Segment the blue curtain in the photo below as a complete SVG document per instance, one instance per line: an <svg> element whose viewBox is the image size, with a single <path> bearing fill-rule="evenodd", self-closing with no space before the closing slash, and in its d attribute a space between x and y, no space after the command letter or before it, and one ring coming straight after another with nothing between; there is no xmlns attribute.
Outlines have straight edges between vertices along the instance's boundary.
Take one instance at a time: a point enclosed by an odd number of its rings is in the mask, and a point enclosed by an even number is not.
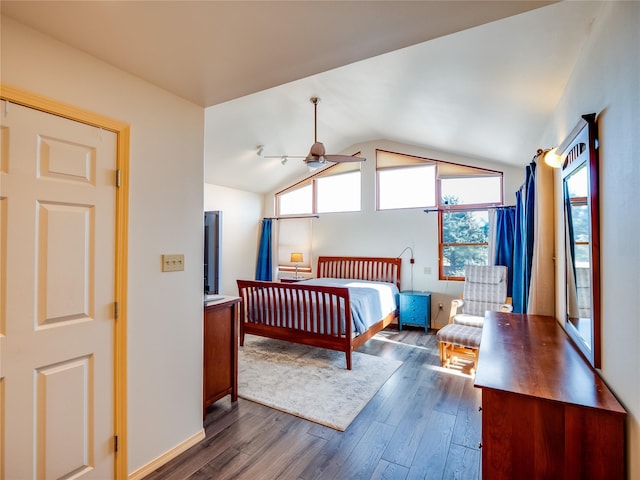
<svg viewBox="0 0 640 480"><path fill-rule="evenodd" d="M525 181L520 190L516 192L516 206L515 219L513 283L512 301L515 313L527 313L527 309L530 283L533 253L534 231L535 182L535 172L536 166L535 162L531 162L526 168Z"/></svg>
<svg viewBox="0 0 640 480"><path fill-rule="evenodd" d="M515 219L516 211L515 207L498 208L495 213L496 245L493 265L499 265L506 266L508 275L507 292L507 296L512 297L513 285L514 238L515 232Z"/></svg>
<svg viewBox="0 0 640 480"><path fill-rule="evenodd" d="M260 239L255 280L272 281L272 244L271 239L272 219L262 219L262 229Z"/></svg>
<svg viewBox="0 0 640 480"><path fill-rule="evenodd" d="M514 241L513 274L512 302L515 313L522 313L523 293L523 268L522 264L523 254L523 231L522 227L523 223L522 217L524 212L522 193L524 186L519 190L515 192L516 198L514 225Z"/></svg>

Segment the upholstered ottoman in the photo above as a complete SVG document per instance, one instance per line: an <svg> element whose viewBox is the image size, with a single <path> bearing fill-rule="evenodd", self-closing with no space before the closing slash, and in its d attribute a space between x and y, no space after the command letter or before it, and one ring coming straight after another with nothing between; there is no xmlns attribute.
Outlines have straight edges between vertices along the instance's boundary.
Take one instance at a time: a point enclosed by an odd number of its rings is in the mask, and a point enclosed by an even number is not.
<svg viewBox="0 0 640 480"><path fill-rule="evenodd" d="M452 360L456 357L462 357L471 360L473 363L472 375L474 374L477 367L478 352L481 340L482 328L465 325L453 324L448 324L441 328L436 335L439 343L440 360L443 366L447 368L451 366Z"/></svg>

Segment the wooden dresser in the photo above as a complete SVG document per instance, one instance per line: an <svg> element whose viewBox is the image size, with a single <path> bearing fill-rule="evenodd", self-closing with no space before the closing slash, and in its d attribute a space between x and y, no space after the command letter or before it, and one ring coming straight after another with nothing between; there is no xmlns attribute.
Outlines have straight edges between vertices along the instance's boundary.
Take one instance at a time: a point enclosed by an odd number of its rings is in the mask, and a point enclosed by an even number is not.
<svg viewBox="0 0 640 480"><path fill-rule="evenodd" d="M509 479L624 479L626 474L625 455L625 432L626 412L596 372L580 354L560 325L552 317L492 312L488 312L484 322L475 386L482 389L482 477L491 480Z"/></svg>
<svg viewBox="0 0 640 480"><path fill-rule="evenodd" d="M218 296L215 300L204 303L204 356L203 383L203 416L208 406L230 393L232 402L237 400L238 370L239 314L240 303L241 299L237 297L225 296Z"/></svg>

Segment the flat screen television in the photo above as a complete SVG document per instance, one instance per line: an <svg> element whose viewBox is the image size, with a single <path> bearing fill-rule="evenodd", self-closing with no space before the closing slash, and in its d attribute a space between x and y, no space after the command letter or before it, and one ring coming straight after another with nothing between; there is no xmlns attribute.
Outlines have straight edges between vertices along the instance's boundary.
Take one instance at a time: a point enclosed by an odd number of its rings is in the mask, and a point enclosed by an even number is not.
<svg viewBox="0 0 640 480"><path fill-rule="evenodd" d="M221 211L206 211L204 215L204 294L207 295L219 294L220 284L220 251L221 229Z"/></svg>

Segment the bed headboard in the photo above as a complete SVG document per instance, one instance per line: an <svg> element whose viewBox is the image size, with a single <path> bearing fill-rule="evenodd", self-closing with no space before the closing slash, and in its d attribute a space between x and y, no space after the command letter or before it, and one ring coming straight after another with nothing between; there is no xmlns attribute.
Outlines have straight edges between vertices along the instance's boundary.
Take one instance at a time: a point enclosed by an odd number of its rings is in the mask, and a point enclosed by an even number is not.
<svg viewBox="0 0 640 480"><path fill-rule="evenodd" d="M369 257L338 257L320 256L318 259L316 276L320 277L356 279L394 283L400 291L401 267L401 258Z"/></svg>

